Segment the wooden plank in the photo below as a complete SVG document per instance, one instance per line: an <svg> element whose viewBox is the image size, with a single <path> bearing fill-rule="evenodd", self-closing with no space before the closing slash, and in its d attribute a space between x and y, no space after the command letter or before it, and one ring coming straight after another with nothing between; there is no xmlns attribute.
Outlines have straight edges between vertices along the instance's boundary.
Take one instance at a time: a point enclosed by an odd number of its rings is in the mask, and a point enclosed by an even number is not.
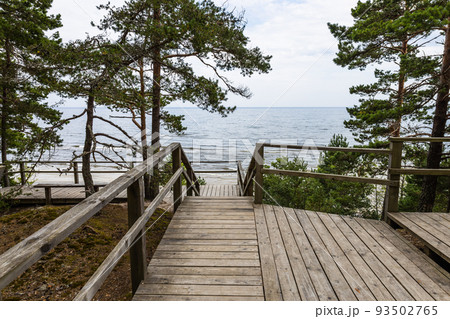
<svg viewBox="0 0 450 319"><path fill-rule="evenodd" d="M414 299L396 278L391 273L385 266L366 245L366 243L361 240L347 224L341 216L329 214L329 215L335 224L346 237L366 263L377 276L380 281L388 290L395 300L408 301L413 301ZM369 247L376 244L373 240L368 243Z"/></svg>
<svg viewBox="0 0 450 319"><path fill-rule="evenodd" d="M357 300L352 288L349 285L341 272L342 270L332 257L309 219L305 212L300 210L295 210L298 220L303 227L304 231L310 242L332 286L338 297L342 301Z"/></svg>
<svg viewBox="0 0 450 319"><path fill-rule="evenodd" d="M211 234L193 233L189 234L167 233L164 237L167 239L185 239L202 240L200 239L207 240L220 240L222 239L227 240L225 239L232 240L256 240L256 235L254 234L248 234L244 233L238 234Z"/></svg>
<svg viewBox="0 0 450 319"><path fill-rule="evenodd" d="M220 218L228 220L232 220L243 221L247 220L248 221L252 221L254 217L250 216L228 216L222 215L216 216L212 215L206 216L190 216L176 215L172 218L175 220L217 220L217 218Z"/></svg>
<svg viewBox="0 0 450 319"><path fill-rule="evenodd" d="M376 274L372 270L355 249L346 237L336 225L328 214L317 213L319 217L327 228L330 233L339 245L344 253L360 275L376 299L376 300L387 301L393 301L394 299L387 289L380 281Z"/></svg>
<svg viewBox="0 0 450 319"><path fill-rule="evenodd" d="M230 201L230 198L218 197L209 197L205 198L195 197L188 197L186 200L186 202L200 202L202 203L210 201L213 202L223 202L225 203ZM253 198L249 196L237 196L231 198L234 200L246 202L253 202Z"/></svg>
<svg viewBox="0 0 450 319"><path fill-rule="evenodd" d="M432 250L441 257L448 262L450 262L450 247L426 231L420 226L419 226L400 213L395 214L389 214L389 218L412 233L418 237Z"/></svg>
<svg viewBox="0 0 450 319"><path fill-rule="evenodd" d="M134 240L142 231L148 221L171 189L173 182L181 175L182 169L180 168L178 172L172 177L152 202L146 209L144 214L135 221L132 226L110 253L91 277L75 298L75 300L91 300L95 294L120 260L133 244Z"/></svg>
<svg viewBox="0 0 450 319"><path fill-rule="evenodd" d="M267 205L263 205L263 208L265 216L274 258L279 281L283 297L283 300L300 300L300 296L295 279L286 252L274 212L272 206Z"/></svg>
<svg viewBox="0 0 450 319"><path fill-rule="evenodd" d="M361 148L355 148L333 147L326 146L304 145L288 145L269 143L264 143L264 146L277 148L294 149L300 150L305 149L310 150L327 151L338 152L361 153L383 154L387 155L391 154L389 149Z"/></svg>
<svg viewBox="0 0 450 319"><path fill-rule="evenodd" d="M313 212L305 212L314 227L319 235L323 243L326 247L330 255L333 259L355 295L358 300L373 301L376 299L357 271L347 257L344 252L336 242L317 214Z"/></svg>
<svg viewBox="0 0 450 319"><path fill-rule="evenodd" d="M226 211L221 209L215 210L206 210L208 209L203 210L201 209L195 210L192 208L183 208L175 215L178 216L211 216L226 217L235 216L250 217L254 218L254 214L252 210L236 209L231 209Z"/></svg>
<svg viewBox="0 0 450 319"><path fill-rule="evenodd" d="M244 229L230 229L224 228L220 229L220 228L211 229L201 228L202 229L192 228L187 229L185 228L174 228L170 227L166 230L165 234L172 233L176 233L193 234L197 233L204 234L239 234L243 232L247 234L254 234L256 239L256 230L252 229L242 230Z"/></svg>
<svg viewBox="0 0 450 319"><path fill-rule="evenodd" d="M310 178L325 179L337 181L343 181L350 182L371 184L384 185L389 185L394 184L390 180L377 178L358 177L354 176L348 176L332 174L328 174L311 172L295 171L291 170L269 169L262 169L262 174L271 174L289 176L303 177Z"/></svg>
<svg viewBox="0 0 450 319"><path fill-rule="evenodd" d="M187 259L178 259L174 258L166 259L159 259L153 258L150 263L150 266L192 266L201 267L206 266L229 267L259 267L259 260L249 259Z"/></svg>
<svg viewBox="0 0 450 319"><path fill-rule="evenodd" d="M432 219L448 229L450 229L450 220L448 220L443 217L439 214L435 213L428 213L426 214L428 218Z"/></svg>
<svg viewBox="0 0 450 319"><path fill-rule="evenodd" d="M171 224L178 225L225 225L237 225L241 226L249 225L253 226L255 224L254 220L241 220L219 219L212 219L214 220L206 219L191 220L185 219L183 219L173 220L173 218ZM223 218L225 217L220 217Z"/></svg>
<svg viewBox="0 0 450 319"><path fill-rule="evenodd" d="M254 205L256 226L258 237L258 243L260 255L260 262L262 274L264 290L265 299L270 301L283 300L279 283L273 254L265 218L263 209L261 205Z"/></svg>
<svg viewBox="0 0 450 319"><path fill-rule="evenodd" d="M450 246L450 228L446 227L439 222L435 221L431 218L426 216L429 214L419 213L403 213L403 215L413 222L438 239L442 241L445 245Z"/></svg>
<svg viewBox="0 0 450 319"><path fill-rule="evenodd" d="M450 176L450 169L441 169L443 168L435 169L426 169L421 168L417 169L389 169L389 171L393 174L411 175L428 176Z"/></svg>
<svg viewBox="0 0 450 319"><path fill-rule="evenodd" d="M416 300L434 300L414 279L408 272L403 269L395 259L391 257L389 253L385 249L389 248L383 246L374 239L361 225L357 223L355 219L346 218L345 221L359 237L386 267L392 274L404 287L411 295Z"/></svg>
<svg viewBox="0 0 450 319"><path fill-rule="evenodd" d="M433 280L439 284L445 290L450 294L450 286L449 282L450 278L450 274L446 271L434 261L416 247L409 241L400 234L385 223L376 223L372 222L372 225L380 231L384 236L402 250L402 252L408 256L408 258L429 275L434 275Z"/></svg>
<svg viewBox="0 0 450 319"><path fill-rule="evenodd" d="M286 213L287 219L291 228L293 235L302 255L305 265L308 265L308 272L316 290L319 300L323 301L330 300L339 300L333 289L315 253L300 223L299 222L293 209L289 208L284 208Z"/></svg>
<svg viewBox="0 0 450 319"><path fill-rule="evenodd" d="M224 239L208 240L202 239L204 240L194 239L175 239L163 238L160 243L166 245L177 245L181 244L186 245L216 245L223 246L221 245L240 246L253 246L257 245L257 241L248 239L245 240L241 239Z"/></svg>
<svg viewBox="0 0 450 319"><path fill-rule="evenodd" d="M254 224L247 224L243 225L239 224L228 224L230 225L224 224L183 224L176 222L178 223L175 223L171 224L170 228L183 229L240 229L241 231L245 231L244 229L250 230L254 230L255 229Z"/></svg>
<svg viewBox="0 0 450 319"><path fill-rule="evenodd" d="M143 227L136 237L134 244L130 249L130 258L131 272L132 290L133 294L137 290L142 280L144 280L146 275L147 258L146 253L146 239ZM128 201L127 205L128 207L128 227L132 228L135 223L141 218L144 213L145 208L144 199L144 183L143 178L140 178L127 189Z"/></svg>
<svg viewBox="0 0 450 319"><path fill-rule="evenodd" d="M179 244L181 245L158 245L158 251L181 251L179 252L186 251L207 251L226 252L230 251L237 252L243 251L244 252L258 252L258 246L243 246L221 245L185 245Z"/></svg>
<svg viewBox="0 0 450 319"><path fill-rule="evenodd" d="M119 194L147 172L149 168L153 167L169 154L175 148L179 147L179 144L174 143L150 158L147 162L140 165L122 175L96 193L89 197L30 236L16 245L0 256L0 289L2 289L26 270L38 260L71 234L83 224L103 208Z"/></svg>
<svg viewBox="0 0 450 319"><path fill-rule="evenodd" d="M261 272L260 267L220 267L216 266L210 267L205 266L203 267L193 267L171 266L158 266L152 265L148 267L148 275L156 275L154 274L162 275L200 275L223 276L261 276Z"/></svg>
<svg viewBox="0 0 450 319"><path fill-rule="evenodd" d="M248 296L206 296L184 295L136 295L133 297L133 301L264 301L264 297Z"/></svg>
<svg viewBox="0 0 450 319"><path fill-rule="evenodd" d="M376 229L366 220L358 218L354 220L360 224L372 238L384 248L406 272L408 272L413 279L435 300L450 300L450 296L443 290L428 276L409 259L403 254L403 252L390 242Z"/></svg>
<svg viewBox="0 0 450 319"><path fill-rule="evenodd" d="M291 265L292 271L296 281L301 300L315 301L319 300L316 292L301 254L295 241L284 211L282 207L274 207L275 215L278 223L289 261Z"/></svg>
<svg viewBox="0 0 450 319"><path fill-rule="evenodd" d="M259 259L259 256L257 252L218 252L214 251L202 252L174 252L162 251L158 249L154 254L152 258L161 259L173 258L180 259L196 259L194 258L203 259Z"/></svg>
<svg viewBox="0 0 450 319"><path fill-rule="evenodd" d="M157 284L146 284L141 286L138 294L143 295L147 294L168 295L195 295L218 296L263 296L262 288L258 286L244 286L232 285L228 286L222 285L179 285Z"/></svg>
<svg viewBox="0 0 450 319"><path fill-rule="evenodd" d="M189 285L234 285L257 286L262 286L262 281L261 276L226 276L194 275L152 275L146 279L145 283L156 284L166 284Z"/></svg>

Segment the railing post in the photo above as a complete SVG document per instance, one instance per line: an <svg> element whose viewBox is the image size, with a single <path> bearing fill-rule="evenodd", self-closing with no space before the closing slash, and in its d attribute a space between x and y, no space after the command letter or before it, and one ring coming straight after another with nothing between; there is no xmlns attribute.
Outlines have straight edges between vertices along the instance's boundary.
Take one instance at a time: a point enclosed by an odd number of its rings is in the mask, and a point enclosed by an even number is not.
<svg viewBox="0 0 450 319"><path fill-rule="evenodd" d="M262 204L263 194L263 176L262 171L264 163L264 148L263 144L262 144L256 144L255 170L256 168L255 179L255 198L254 200L255 204Z"/></svg>
<svg viewBox="0 0 450 319"><path fill-rule="evenodd" d="M79 170L78 163L76 162L74 162L74 182L75 184L79 184Z"/></svg>
<svg viewBox="0 0 450 319"><path fill-rule="evenodd" d="M387 213L393 213L398 212L399 193L400 183L400 174L391 174L390 169L397 169L401 168L402 154L403 142L394 140L390 142L390 150L391 152L389 156L389 167L388 178L393 184L387 186L385 206L383 211L383 215L382 217L384 221L388 221Z"/></svg>
<svg viewBox="0 0 450 319"><path fill-rule="evenodd" d="M133 294L136 292L141 282L145 279L146 273L146 242L144 229L142 229L136 239L134 244L130 249L131 277ZM143 178L140 178L127 188L128 216L128 221L129 229L144 212L144 185Z"/></svg>
<svg viewBox="0 0 450 319"><path fill-rule="evenodd" d="M192 196L193 194L193 188L195 187L195 183L193 179L194 174L191 168L188 168L187 170L187 174L189 178L192 183L192 184L186 179L187 196Z"/></svg>
<svg viewBox="0 0 450 319"><path fill-rule="evenodd" d="M21 162L19 163L20 169L21 185L25 185L26 184L25 167L25 163L23 162Z"/></svg>
<svg viewBox="0 0 450 319"><path fill-rule="evenodd" d="M182 180L181 175L178 180L175 183L173 187L173 194L174 212L176 211L179 206L181 202L182 190ZM181 166L181 145L180 145L172 152L173 172L174 173L178 172L177 171Z"/></svg>

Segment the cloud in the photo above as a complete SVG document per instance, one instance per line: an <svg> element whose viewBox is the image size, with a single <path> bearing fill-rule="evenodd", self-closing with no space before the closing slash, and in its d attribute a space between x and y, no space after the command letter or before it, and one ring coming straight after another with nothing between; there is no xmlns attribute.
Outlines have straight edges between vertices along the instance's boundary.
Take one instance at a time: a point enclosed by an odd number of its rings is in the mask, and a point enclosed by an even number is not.
<svg viewBox="0 0 450 319"><path fill-rule="evenodd" d="M228 6L229 10L245 11L245 16L248 22L246 33L251 38L251 45L260 47L265 53L273 56L272 63L273 71L265 75L256 75L251 78L242 78L237 71L228 75L235 83L247 85L255 95L249 100L230 96L230 104L240 106L311 106L315 107L326 106L349 106L357 102L357 97L349 95L348 89L351 85L370 82L372 78L370 72L349 71L335 65L332 60L337 49L335 40L328 31L327 22L336 22L342 24L349 24L353 21L349 11L356 5L357 0L307 0L299 1L277 0L214 0L216 4ZM99 4L105 3L105 0L54 0L52 13L61 13L64 26L60 32L65 41L83 38L86 33L95 34L99 31L89 25L91 21L99 21L105 12L96 9ZM123 4L125 0L111 0L112 4L118 6Z"/></svg>
<svg viewBox="0 0 450 319"><path fill-rule="evenodd" d="M348 92L348 88L355 84L369 82L372 78L370 72L349 71L335 65L332 61L337 50L337 42L328 30L327 21L342 24L351 24L353 19L350 14L351 8L356 5L357 0L311 0L297 1L253 0L242 2L235 0L230 0L226 3L229 8L245 9L248 25L245 33L250 37L252 45L260 47L265 53L273 56L272 64L273 70L270 74L245 80L245 84L249 86L254 94L253 99L249 101L233 98L229 100L235 103L246 106L349 106L357 102L357 97L351 96ZM241 78L235 77L235 82L242 82ZM217 4L223 3L217 0Z"/></svg>

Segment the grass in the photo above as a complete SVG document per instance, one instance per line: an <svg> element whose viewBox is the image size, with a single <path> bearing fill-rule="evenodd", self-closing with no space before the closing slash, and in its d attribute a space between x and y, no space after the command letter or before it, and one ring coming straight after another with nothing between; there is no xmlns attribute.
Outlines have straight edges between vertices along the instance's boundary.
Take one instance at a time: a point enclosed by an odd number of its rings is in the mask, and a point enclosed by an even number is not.
<svg viewBox="0 0 450 319"><path fill-rule="evenodd" d="M2 300L72 300L126 232L128 228L127 209L125 204L110 204L97 214L14 281L2 291ZM71 208L70 206L46 206L37 208L24 208L10 214L0 217L0 254L21 241ZM120 261L94 298L94 300L131 300L131 282L129 260L129 256L127 253ZM148 260L150 260L172 218L172 212L166 212L146 234ZM149 226L165 212L159 208L146 226Z"/></svg>

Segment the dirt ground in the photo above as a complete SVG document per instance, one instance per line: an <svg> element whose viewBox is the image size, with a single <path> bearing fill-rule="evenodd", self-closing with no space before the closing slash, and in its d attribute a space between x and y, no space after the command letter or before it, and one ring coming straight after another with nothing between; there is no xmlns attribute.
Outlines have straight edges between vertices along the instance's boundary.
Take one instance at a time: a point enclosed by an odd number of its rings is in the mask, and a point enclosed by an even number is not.
<svg viewBox="0 0 450 319"><path fill-rule="evenodd" d="M40 260L2 291L2 300L72 300L126 232L128 228L126 204L110 204ZM72 206L45 206L34 208L15 208L0 217L0 254L21 241L68 210ZM120 261L96 295L93 300L130 300L132 296L129 257L127 253ZM146 232L148 260L150 260L164 233L173 215L172 211L164 211L170 205L166 205L157 210L147 225L150 229ZM155 223L154 222L162 215L160 219Z"/></svg>

